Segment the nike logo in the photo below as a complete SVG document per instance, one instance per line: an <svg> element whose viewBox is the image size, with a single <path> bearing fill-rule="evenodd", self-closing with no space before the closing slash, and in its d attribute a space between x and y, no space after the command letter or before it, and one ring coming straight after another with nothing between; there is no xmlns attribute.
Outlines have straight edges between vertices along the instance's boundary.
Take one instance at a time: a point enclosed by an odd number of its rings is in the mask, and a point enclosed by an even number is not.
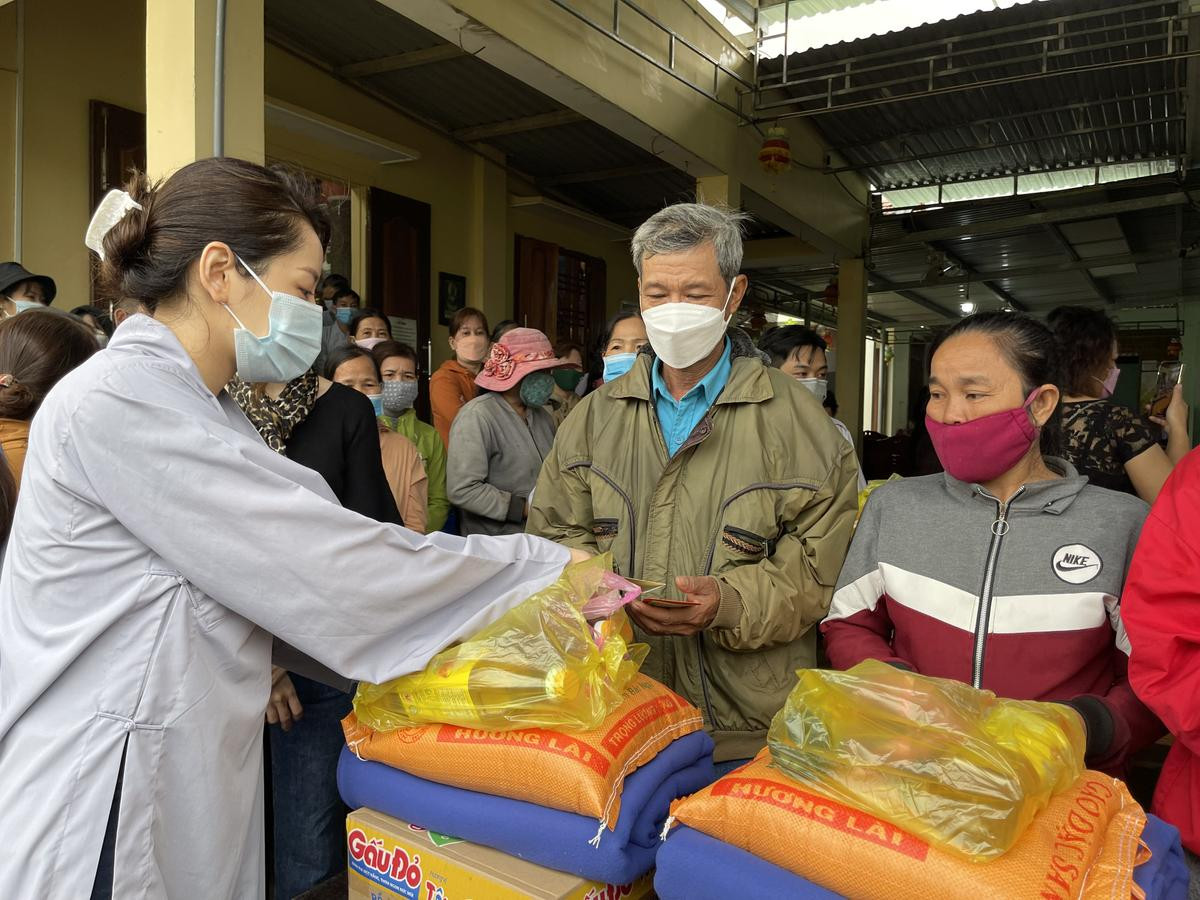
<svg viewBox="0 0 1200 900"><path fill-rule="evenodd" d="M1088 563L1080 565L1066 565L1060 562L1056 564L1056 569L1061 572L1068 572L1081 570L1094 567L1099 563Z"/></svg>

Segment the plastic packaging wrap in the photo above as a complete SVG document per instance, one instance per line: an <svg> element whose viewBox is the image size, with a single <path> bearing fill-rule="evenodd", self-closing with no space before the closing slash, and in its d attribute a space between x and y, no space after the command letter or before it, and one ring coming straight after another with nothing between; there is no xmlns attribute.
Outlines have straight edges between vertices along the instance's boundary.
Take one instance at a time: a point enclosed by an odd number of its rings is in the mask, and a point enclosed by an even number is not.
<svg viewBox="0 0 1200 900"><path fill-rule="evenodd" d="M861 517L862 512L869 497L875 490L884 485L893 481L901 480L901 476L895 473L888 477L890 478L873 480L867 482L866 486L859 491L858 498L858 517Z"/></svg>
<svg viewBox="0 0 1200 900"><path fill-rule="evenodd" d="M357 719L379 732L435 722L501 731L532 727L584 730L594 728L621 703L623 690L637 672L649 648L632 642L632 631L622 604L637 596L637 588L612 575L610 554L568 567L557 582L522 602L471 638L436 655L424 670L379 685L360 683L353 703ZM590 624L583 610L591 600L590 615L601 609L609 617Z"/></svg>
<svg viewBox="0 0 1200 900"><path fill-rule="evenodd" d="M1006 700L956 681L922 676L870 659L848 671L800 670L798 683L769 729L769 745L775 766L823 795L874 815L940 847L982 862L1007 852L1053 796L1074 784L1082 772L1086 736L1081 717L1066 705Z"/></svg>

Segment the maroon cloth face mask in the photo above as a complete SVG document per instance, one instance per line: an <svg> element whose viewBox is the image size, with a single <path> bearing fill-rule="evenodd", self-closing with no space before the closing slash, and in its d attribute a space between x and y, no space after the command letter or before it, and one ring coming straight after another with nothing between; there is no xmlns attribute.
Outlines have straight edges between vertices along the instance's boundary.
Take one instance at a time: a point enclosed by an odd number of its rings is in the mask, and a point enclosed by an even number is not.
<svg viewBox="0 0 1200 900"><path fill-rule="evenodd" d="M1021 407L985 416L959 424L941 424L926 414L926 425L935 450L944 469L954 478L967 483L984 483L995 479L1015 466L1029 450L1038 436L1038 429L1027 409L1038 392L1033 392Z"/></svg>

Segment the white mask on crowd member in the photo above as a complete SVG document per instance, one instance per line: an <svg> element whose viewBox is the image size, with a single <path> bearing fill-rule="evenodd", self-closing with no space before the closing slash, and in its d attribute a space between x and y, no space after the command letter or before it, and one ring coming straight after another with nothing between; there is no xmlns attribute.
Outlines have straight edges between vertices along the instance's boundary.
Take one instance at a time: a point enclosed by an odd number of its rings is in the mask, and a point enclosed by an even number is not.
<svg viewBox="0 0 1200 900"><path fill-rule="evenodd" d="M798 382L814 395L818 401L824 401L828 392L828 380L823 378L798 378Z"/></svg>
<svg viewBox="0 0 1200 900"><path fill-rule="evenodd" d="M651 346L664 363L674 369L684 369L698 362L711 352L725 333L727 325L725 316L737 278L731 280L725 303L720 309L705 305L680 301L668 302L643 310L642 317Z"/></svg>

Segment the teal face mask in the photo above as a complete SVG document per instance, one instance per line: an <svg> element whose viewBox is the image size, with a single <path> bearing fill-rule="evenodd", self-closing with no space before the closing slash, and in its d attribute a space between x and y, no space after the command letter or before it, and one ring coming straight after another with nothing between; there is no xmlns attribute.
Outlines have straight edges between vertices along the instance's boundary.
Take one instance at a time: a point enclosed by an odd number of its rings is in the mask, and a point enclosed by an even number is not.
<svg viewBox="0 0 1200 900"><path fill-rule="evenodd" d="M543 406L550 400L555 384L554 377L547 371L537 371L526 376L522 381L520 387L520 397L525 406L531 408Z"/></svg>
<svg viewBox="0 0 1200 900"><path fill-rule="evenodd" d="M335 311L335 315L338 322L344 325L348 325L356 312L355 308L347 307L338 307Z"/></svg>

